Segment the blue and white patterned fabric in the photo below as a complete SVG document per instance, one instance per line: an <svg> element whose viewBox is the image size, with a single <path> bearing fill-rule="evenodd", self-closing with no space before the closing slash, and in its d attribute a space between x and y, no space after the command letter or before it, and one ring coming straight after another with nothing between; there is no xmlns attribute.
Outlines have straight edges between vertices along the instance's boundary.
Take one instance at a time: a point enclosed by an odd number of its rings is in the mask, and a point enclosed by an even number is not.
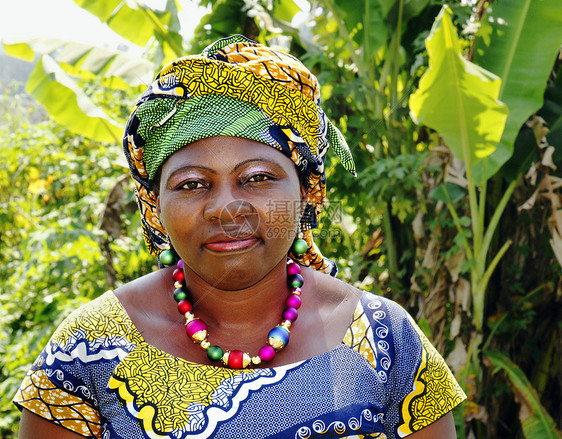
<svg viewBox="0 0 562 439"><path fill-rule="evenodd" d="M252 438L397 438L404 437L434 422L464 400L465 396L443 360L406 312L393 301L367 293L363 293L343 342L331 351L304 361L280 367L239 370L197 364L172 356L145 342L112 291L107 293L73 313L57 330L30 370L14 400L16 404L52 422L86 437L135 439L140 438Z"/></svg>

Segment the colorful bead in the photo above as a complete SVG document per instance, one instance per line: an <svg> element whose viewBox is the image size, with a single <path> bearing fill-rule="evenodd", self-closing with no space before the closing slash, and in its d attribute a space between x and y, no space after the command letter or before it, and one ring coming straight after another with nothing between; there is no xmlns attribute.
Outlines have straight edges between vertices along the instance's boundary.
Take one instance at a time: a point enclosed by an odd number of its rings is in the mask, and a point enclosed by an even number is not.
<svg viewBox="0 0 562 439"><path fill-rule="evenodd" d="M203 341L206 337L207 327L205 323L199 319L195 318L186 325L186 331L187 335L195 341L199 341L199 342Z"/></svg>
<svg viewBox="0 0 562 439"><path fill-rule="evenodd" d="M299 273L288 276L288 285L294 288L299 288L303 285L304 281L303 277L299 274L297 274Z"/></svg>
<svg viewBox="0 0 562 439"><path fill-rule="evenodd" d="M285 304L289 307L291 307L295 309L299 309L302 303L301 299L300 299L299 295L293 294L291 294L286 300Z"/></svg>
<svg viewBox="0 0 562 439"><path fill-rule="evenodd" d="M182 269L176 268L173 272L173 277L175 281L181 282L186 278Z"/></svg>
<svg viewBox="0 0 562 439"><path fill-rule="evenodd" d="M173 295L175 300L179 303L181 301L186 299L187 298L187 294L183 287L180 287L175 290Z"/></svg>
<svg viewBox="0 0 562 439"><path fill-rule="evenodd" d="M300 266L296 263L295 262L291 262L287 267L287 274L290 275L296 274L300 274L301 272Z"/></svg>
<svg viewBox="0 0 562 439"><path fill-rule="evenodd" d="M178 311L183 315L191 311L192 307L191 303L184 299L178 302Z"/></svg>
<svg viewBox="0 0 562 439"><path fill-rule="evenodd" d="M259 349L258 357L263 361L267 362L272 361L275 356L275 349L268 345L266 345Z"/></svg>
<svg viewBox="0 0 562 439"><path fill-rule="evenodd" d="M287 320L291 322L295 322L298 317L298 312L295 308L289 307L283 311L282 317Z"/></svg>
<svg viewBox="0 0 562 439"><path fill-rule="evenodd" d="M289 331L285 328L281 326L277 326L270 331L268 335L268 344L272 347L277 351L281 350L288 344L290 335Z"/></svg>
<svg viewBox="0 0 562 439"><path fill-rule="evenodd" d="M207 356L211 361L216 362L221 360L224 354L222 348L218 347L220 346L212 345L214 346L210 346L207 350Z"/></svg>
<svg viewBox="0 0 562 439"><path fill-rule="evenodd" d="M244 354L242 351L238 350L231 350L227 358L227 366L233 369L241 369L243 365L243 358Z"/></svg>
<svg viewBox="0 0 562 439"><path fill-rule="evenodd" d="M302 255L308 251L308 246L307 242L303 239L299 238L294 241L292 248L293 252L298 255Z"/></svg>
<svg viewBox="0 0 562 439"><path fill-rule="evenodd" d="M186 320L185 325L186 325L190 322L195 319L195 315L190 312L186 312L184 316Z"/></svg>
<svg viewBox="0 0 562 439"><path fill-rule="evenodd" d="M161 263L166 266L172 265L174 261L174 257L173 253L169 250L165 250L160 253L159 258Z"/></svg>
<svg viewBox="0 0 562 439"><path fill-rule="evenodd" d="M287 307L282 314L283 319L281 323L270 331L268 335L268 344L261 348L257 356L252 357L247 353L237 350L223 352L219 346L212 346L207 339L208 333L206 324L191 313L192 305L187 299L187 291L183 283L185 276L183 269L183 261L179 260L176 268L173 273L175 284L174 298L178 303L178 311L185 316L186 333L194 343L198 343L207 353L209 360L216 362L222 360L225 366L235 369L242 369L247 367L251 364L257 365L263 362L272 361L275 356L275 352L283 349L289 342L291 324L298 318L298 309L301 305L301 290L304 280L300 274L300 267L288 257L287 264L288 283L292 288L291 294L286 300Z"/></svg>

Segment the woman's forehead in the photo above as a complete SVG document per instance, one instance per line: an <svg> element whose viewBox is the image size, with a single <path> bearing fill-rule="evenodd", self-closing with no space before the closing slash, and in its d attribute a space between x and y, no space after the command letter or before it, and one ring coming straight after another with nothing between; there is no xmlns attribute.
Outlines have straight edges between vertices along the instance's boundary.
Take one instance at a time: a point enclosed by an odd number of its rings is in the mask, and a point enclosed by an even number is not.
<svg viewBox="0 0 562 439"><path fill-rule="evenodd" d="M164 164L164 168L181 163L195 165L203 165L210 168L217 167L221 167L225 165L236 166L240 164L253 161L277 164L278 166L295 168L296 173L296 168L293 162L280 151L274 147L257 141L238 137L222 136L216 136L198 140L189 144L172 154Z"/></svg>

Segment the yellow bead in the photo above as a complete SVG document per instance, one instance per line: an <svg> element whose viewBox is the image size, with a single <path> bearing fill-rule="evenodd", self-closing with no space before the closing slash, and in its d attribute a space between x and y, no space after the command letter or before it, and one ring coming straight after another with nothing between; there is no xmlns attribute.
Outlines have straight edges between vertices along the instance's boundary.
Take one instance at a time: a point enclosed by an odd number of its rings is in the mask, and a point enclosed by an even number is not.
<svg viewBox="0 0 562 439"><path fill-rule="evenodd" d="M259 365L261 362L262 361L260 357L258 356L253 356L251 360L254 365Z"/></svg>
<svg viewBox="0 0 562 439"><path fill-rule="evenodd" d="M174 286L175 289L182 287L184 285L181 282L177 281L175 281Z"/></svg>
<svg viewBox="0 0 562 439"><path fill-rule="evenodd" d="M191 338L196 343L200 343L206 340L207 336L207 332L206 330L202 330L193 334Z"/></svg>
<svg viewBox="0 0 562 439"><path fill-rule="evenodd" d="M185 320L186 318L185 325L186 325L190 322L195 319L195 318L194 314L188 312L184 314Z"/></svg>
<svg viewBox="0 0 562 439"><path fill-rule="evenodd" d="M222 359L223 364L226 366L228 365L228 360L230 352L231 351L226 351L223 356Z"/></svg>
<svg viewBox="0 0 562 439"><path fill-rule="evenodd" d="M282 340L278 339L279 338L270 337L268 340L268 344L272 347L277 351L280 350L284 348L284 344Z"/></svg>
<svg viewBox="0 0 562 439"><path fill-rule="evenodd" d="M280 326L284 327L290 333L291 322L288 320L286 320L282 322Z"/></svg>
<svg viewBox="0 0 562 439"><path fill-rule="evenodd" d="M244 353L243 356L243 368L244 368L248 367L251 362L251 358L249 354L248 353Z"/></svg>
<svg viewBox="0 0 562 439"><path fill-rule="evenodd" d="M210 342L209 342L206 340L205 340L200 343L202 344L200 344L203 349L206 350L211 346Z"/></svg>

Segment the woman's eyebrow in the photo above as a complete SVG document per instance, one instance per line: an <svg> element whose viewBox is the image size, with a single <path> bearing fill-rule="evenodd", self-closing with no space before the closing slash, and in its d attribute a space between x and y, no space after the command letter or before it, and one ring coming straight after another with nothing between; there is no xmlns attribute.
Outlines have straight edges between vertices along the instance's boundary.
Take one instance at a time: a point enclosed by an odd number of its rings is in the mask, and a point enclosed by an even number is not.
<svg viewBox="0 0 562 439"><path fill-rule="evenodd" d="M249 163L254 162L265 162L282 169L282 166L277 162L273 160L265 158L254 158L252 159L244 160L236 165L231 173L235 172L237 170L241 167Z"/></svg>
<svg viewBox="0 0 562 439"><path fill-rule="evenodd" d="M172 172L168 177L166 181L168 182L171 179L177 174L185 171L194 169L199 170L204 170L214 174L218 173L213 169L205 166L197 165L184 165L177 169Z"/></svg>

